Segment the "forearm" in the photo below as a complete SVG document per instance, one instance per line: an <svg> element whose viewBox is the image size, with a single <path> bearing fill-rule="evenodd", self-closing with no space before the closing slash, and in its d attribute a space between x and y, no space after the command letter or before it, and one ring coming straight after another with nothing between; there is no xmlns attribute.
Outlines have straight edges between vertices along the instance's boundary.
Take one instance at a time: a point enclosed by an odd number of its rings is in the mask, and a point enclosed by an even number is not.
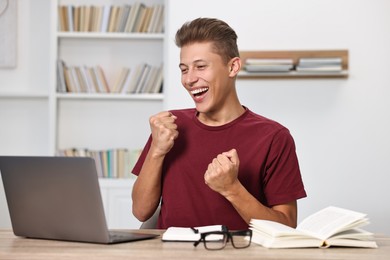
<svg viewBox="0 0 390 260"><path fill-rule="evenodd" d="M287 204L278 205L271 208L267 207L258 201L253 195L249 193L241 183L238 180L233 187L228 191L227 191L222 194L227 200L231 202L234 207L243 219L249 224L251 219L262 219L269 220L281 223L295 228L297 223L297 209L295 201Z"/></svg>
<svg viewBox="0 0 390 260"><path fill-rule="evenodd" d="M134 184L132 192L132 201L133 199L132 210L134 215L137 219L141 221L145 221L151 217L155 211L157 207L160 200L161 194L161 174L164 157L158 156L153 156L152 152L149 152L145 159L144 163L140 172Z"/></svg>

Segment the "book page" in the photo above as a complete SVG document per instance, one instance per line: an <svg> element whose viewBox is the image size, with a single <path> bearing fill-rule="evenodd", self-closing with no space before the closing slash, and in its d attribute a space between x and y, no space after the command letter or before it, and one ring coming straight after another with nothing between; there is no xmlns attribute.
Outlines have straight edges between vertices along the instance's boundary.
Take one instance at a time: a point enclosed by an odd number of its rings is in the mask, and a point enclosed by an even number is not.
<svg viewBox="0 0 390 260"><path fill-rule="evenodd" d="M256 231L256 232L264 234L270 237L289 237L298 238L307 237L307 234L298 230L277 222L267 220L253 219L252 219L250 223L251 228Z"/></svg>
<svg viewBox="0 0 390 260"><path fill-rule="evenodd" d="M298 225L297 229L316 237L322 239L320 240L325 240L335 234L346 229L346 227L351 228L364 224L365 222L359 221L365 218L365 214L353 211L335 207L328 207L310 216L305 219ZM357 225L354 225L356 221Z"/></svg>

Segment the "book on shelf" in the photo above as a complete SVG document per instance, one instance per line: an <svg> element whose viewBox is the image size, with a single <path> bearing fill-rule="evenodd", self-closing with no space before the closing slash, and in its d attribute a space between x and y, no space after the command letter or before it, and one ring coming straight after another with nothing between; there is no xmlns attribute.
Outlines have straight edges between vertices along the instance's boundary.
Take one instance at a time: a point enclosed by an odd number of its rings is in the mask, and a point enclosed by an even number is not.
<svg viewBox="0 0 390 260"><path fill-rule="evenodd" d="M130 68L124 67L123 67L120 72L119 76L117 77L116 78L114 84L113 84L110 92L113 93L120 93L122 90L124 86L124 85L129 77L130 72Z"/></svg>
<svg viewBox="0 0 390 260"><path fill-rule="evenodd" d="M129 178L132 176L131 171L138 159L143 149L130 149L122 148L102 150L93 150L82 148L71 148L69 149L62 149L57 151L57 156L80 157L90 157L94 159L98 176L101 178Z"/></svg>
<svg viewBox="0 0 390 260"><path fill-rule="evenodd" d="M146 8L147 8L146 5L142 4L137 14L135 22L134 27L133 27L131 32L140 32L141 27L143 22L145 18Z"/></svg>
<svg viewBox="0 0 390 260"><path fill-rule="evenodd" d="M154 29L154 32L163 32L164 30L164 6L161 6L158 14L158 19Z"/></svg>
<svg viewBox="0 0 390 260"><path fill-rule="evenodd" d="M61 10L65 7L59 5L57 9L58 17L58 31L66 31L65 25L66 23L66 18L64 16L64 12Z"/></svg>
<svg viewBox="0 0 390 260"><path fill-rule="evenodd" d="M136 21L136 16L137 18L138 13L141 8L142 3L140 2L136 2L131 8L125 27L124 32L132 32L134 25Z"/></svg>
<svg viewBox="0 0 390 260"><path fill-rule="evenodd" d="M253 231L252 242L268 248L298 248L313 247L326 248L331 246L352 247L359 247L376 248L377 245L373 238L373 234L360 228L370 223L366 214L361 213L339 207L329 206L305 218L295 229L280 223L266 220L254 219L250 220L250 228Z"/></svg>
<svg viewBox="0 0 390 260"><path fill-rule="evenodd" d="M316 73L339 73L343 71L342 66L340 65L330 65L326 66L297 66L296 69L297 72L304 72L311 73L309 72Z"/></svg>
<svg viewBox="0 0 390 260"><path fill-rule="evenodd" d="M102 6L102 8L103 10L101 16L101 21L102 19L100 30L99 28L98 32L106 32L108 30L109 24L109 18L111 7L110 5L106 5Z"/></svg>
<svg viewBox="0 0 390 260"><path fill-rule="evenodd" d="M73 19L73 23L74 31L80 31L80 7L76 6L77 7L74 7Z"/></svg>
<svg viewBox="0 0 390 260"><path fill-rule="evenodd" d="M144 17L139 28L139 32L143 33L147 32L147 28L150 23L152 14L153 14L153 7L147 7L145 11Z"/></svg>
<svg viewBox="0 0 390 260"><path fill-rule="evenodd" d="M70 83L73 85L69 88L72 89L74 93L75 92L79 93L82 92L81 89L81 81L80 83L79 78L77 72L77 67L72 66L74 67L69 67L68 69L71 80Z"/></svg>
<svg viewBox="0 0 390 260"><path fill-rule="evenodd" d="M68 5L66 9L67 13L66 17L67 19L67 25L68 31L73 32L74 30L73 19L74 19L73 15L74 11L74 6L70 6Z"/></svg>
<svg viewBox="0 0 390 260"><path fill-rule="evenodd" d="M245 64L250 65L293 65L293 59L288 59L276 58L272 59L268 58L249 58L245 60Z"/></svg>
<svg viewBox="0 0 390 260"><path fill-rule="evenodd" d="M170 241L171 242L193 242L198 241L201 237L201 233L216 231L223 231L225 226L221 225L210 225L208 226L203 226L191 228L185 227L170 227L163 233L162 237L162 241L166 242ZM217 234L215 239L220 239Z"/></svg>
<svg viewBox="0 0 390 260"><path fill-rule="evenodd" d="M279 64L281 65L274 64L270 64L268 65L245 65L244 67L247 72L287 72L293 69L293 65L289 65Z"/></svg>
<svg viewBox="0 0 390 260"><path fill-rule="evenodd" d="M145 24L145 32L150 33L151 33L155 32L160 13L160 9L162 8L162 5L155 5L152 9L149 22L146 26Z"/></svg>
<svg viewBox="0 0 390 260"><path fill-rule="evenodd" d="M61 60L57 60L57 92L59 93L63 93L67 92L66 86L65 75L65 63Z"/></svg>
<svg viewBox="0 0 390 260"><path fill-rule="evenodd" d="M124 5L119 8L118 18L115 32L124 32L126 24L126 22L128 18L130 12L131 6L129 5Z"/></svg>
<svg viewBox="0 0 390 260"><path fill-rule="evenodd" d="M66 84L65 86L66 88L66 92L74 92L76 91L74 87L74 83L72 81L72 76L70 75L71 73L68 67L64 67L63 70L65 80Z"/></svg>
<svg viewBox="0 0 390 260"><path fill-rule="evenodd" d="M153 83L153 85L149 93L162 93L163 89L163 67L162 65L160 66L155 79Z"/></svg>
<svg viewBox="0 0 390 260"><path fill-rule="evenodd" d="M329 65L341 65L342 63L342 58L338 57L326 57L322 58L300 58L298 61L298 65L302 66Z"/></svg>
<svg viewBox="0 0 390 260"><path fill-rule="evenodd" d="M155 93L160 93L163 79L163 67L162 65L158 67L143 63L137 65L135 69L124 67L121 69L116 77L112 79L112 84L108 84L105 74L100 66L89 67L85 66L67 66L63 60L57 60L57 93L64 93L68 92L73 93L120 93L124 94Z"/></svg>
<svg viewBox="0 0 390 260"><path fill-rule="evenodd" d="M267 58L268 59L262 58L249 58L245 60L244 69L248 72L287 72L293 69L294 67L293 61L292 59L288 59L274 58L275 59Z"/></svg>
<svg viewBox="0 0 390 260"><path fill-rule="evenodd" d="M80 6L68 5L62 5L58 6L58 30L66 32L115 32L138 33L162 33L164 28L162 24L165 21L162 20L164 7L160 4L156 4L149 6L140 2L136 2L132 5L125 4L123 5L102 5L98 6L94 5L88 6L84 5Z"/></svg>
<svg viewBox="0 0 390 260"><path fill-rule="evenodd" d="M160 89L156 87L156 85L160 86L161 84L161 80L162 66L158 67L152 67L147 80L145 83L145 85L143 91L145 93L159 93Z"/></svg>
<svg viewBox="0 0 390 260"><path fill-rule="evenodd" d="M91 13L90 28L89 26L90 31L94 32L98 32L101 26L102 8L102 6L92 6L91 9Z"/></svg>
<svg viewBox="0 0 390 260"><path fill-rule="evenodd" d="M146 65L143 70L138 81L136 88L135 93L143 93L144 86L146 81L149 76L149 72L151 71L151 65L147 64Z"/></svg>
<svg viewBox="0 0 390 260"><path fill-rule="evenodd" d="M111 8L110 15L109 24L107 32L115 32L115 28L117 20L119 10L119 6L112 6Z"/></svg>
<svg viewBox="0 0 390 260"><path fill-rule="evenodd" d="M139 63L129 76L130 78L131 79L127 82L122 90L122 93L135 93L137 88L138 82L139 82L144 70L147 65L146 63Z"/></svg>
<svg viewBox="0 0 390 260"><path fill-rule="evenodd" d="M95 76L98 84L98 88L100 93L109 93L110 89L109 90L109 85L104 72L103 73L103 69L99 65L95 67L93 67L94 74L91 74Z"/></svg>
<svg viewBox="0 0 390 260"><path fill-rule="evenodd" d="M163 71L163 67L162 65L158 67L150 65L145 63L142 63L137 65L135 69L128 75L128 79L126 80L122 89L121 93L135 94L146 93L152 94L161 92L161 88L163 77L162 75Z"/></svg>
<svg viewBox="0 0 390 260"><path fill-rule="evenodd" d="M338 57L325 57L321 58L300 58L296 67L296 71L298 72L317 73L334 73L341 72L343 71L342 62L342 58Z"/></svg>

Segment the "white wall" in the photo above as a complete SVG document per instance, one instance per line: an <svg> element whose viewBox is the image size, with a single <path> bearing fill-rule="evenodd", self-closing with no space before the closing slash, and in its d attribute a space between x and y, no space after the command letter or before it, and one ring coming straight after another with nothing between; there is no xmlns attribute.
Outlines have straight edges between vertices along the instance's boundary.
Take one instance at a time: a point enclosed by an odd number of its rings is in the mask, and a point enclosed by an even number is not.
<svg viewBox="0 0 390 260"><path fill-rule="evenodd" d="M389 197L390 171L389 157L390 153L390 76L388 63L390 59L390 31L388 27L390 23L390 2L386 0L343 0L299 0L289 1L243 0L239 1L209 0L188 1L168 0L166 28L167 34L165 87L167 95L165 105L166 109L194 106L180 84L179 63L179 51L173 41L176 30L186 21L199 17L216 17L227 21L238 33L240 50L349 49L349 57L350 75L348 79L238 80L238 90L242 103L258 113L276 120L288 127L295 139L302 172L308 197L299 201L300 219L328 205L340 206L367 213L372 222L366 229L376 232L390 234L390 204L385 200Z"/></svg>
<svg viewBox="0 0 390 260"><path fill-rule="evenodd" d="M166 20L167 41L165 55L165 85L167 96L165 104L166 109L194 106L181 86L178 65L179 50L173 43L175 31L186 21L201 16L217 17L225 20L238 32L240 50L348 49L350 53L350 75L348 79L319 80L239 80L238 87L241 101L253 111L279 121L290 129L295 139L302 172L309 198L299 201L301 218L328 205L336 205L368 213L372 223L367 229L390 235L390 227L387 222L390 217L390 204L385 200L389 197L390 171L389 157L390 137L390 76L388 62L390 58L390 2L386 0L315 0L268 1L264 0L235 0L191 1L167 0L167 15ZM44 26L49 19L47 0L34 1L18 0L18 23L18 70L0 71L0 91L18 91L45 92L48 76L48 48L50 36ZM45 114L46 100L38 98L30 101L25 109L36 109L32 118L28 112L21 111L22 116L21 122L29 122L26 117L48 126ZM10 119L9 107L19 108L19 99L1 99L0 104L0 119ZM25 152L43 154L48 148L47 132L40 132L36 141L37 145ZM0 137L1 151L18 150L19 144L8 147L2 146L12 142ZM31 127L18 123L15 131L31 131ZM0 222L5 219L9 226L8 214L0 210ZM4 194L0 191L0 209L5 207ZM38 57L42 60L41 66L31 66ZM38 11L43 16L31 16ZM14 138L15 143L24 142Z"/></svg>

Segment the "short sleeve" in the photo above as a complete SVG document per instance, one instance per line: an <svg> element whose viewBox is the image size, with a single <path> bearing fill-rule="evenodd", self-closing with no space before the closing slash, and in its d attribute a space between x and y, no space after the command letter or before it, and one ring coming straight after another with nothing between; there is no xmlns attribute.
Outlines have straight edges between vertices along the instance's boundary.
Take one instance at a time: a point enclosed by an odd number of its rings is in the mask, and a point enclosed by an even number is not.
<svg viewBox="0 0 390 260"><path fill-rule="evenodd" d="M138 176L141 170L147 154L150 148L152 139L152 137L150 134L149 138L142 151L139 158L136 163L132 170L132 173L137 176Z"/></svg>
<svg viewBox="0 0 390 260"><path fill-rule="evenodd" d="M294 140L287 128L283 128L276 133L272 141L267 160L266 165L265 175L263 179L264 194L268 205L271 206L288 203L301 198L306 197L306 193L304 187L299 167Z"/></svg>

